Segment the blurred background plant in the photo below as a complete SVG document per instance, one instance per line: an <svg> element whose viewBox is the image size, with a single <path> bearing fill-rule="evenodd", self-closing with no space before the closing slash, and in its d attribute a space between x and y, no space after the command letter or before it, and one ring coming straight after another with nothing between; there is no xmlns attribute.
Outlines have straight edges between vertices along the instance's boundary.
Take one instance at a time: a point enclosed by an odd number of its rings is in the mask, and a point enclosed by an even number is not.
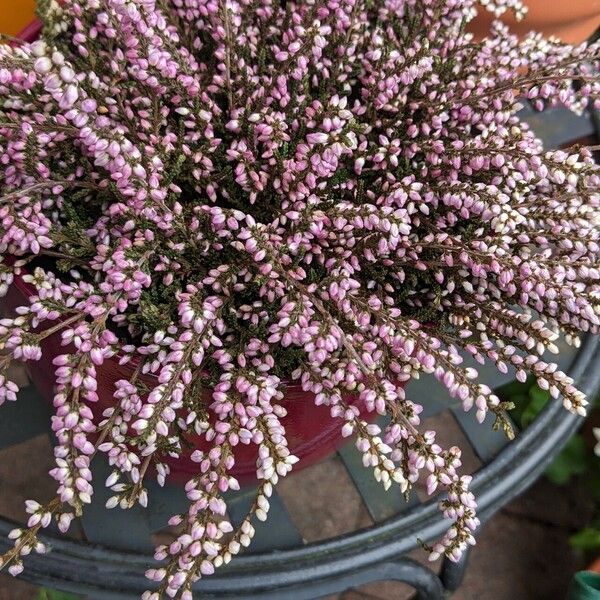
<svg viewBox="0 0 600 600"><path fill-rule="evenodd" d="M600 555L600 398L596 398L589 408L589 415L579 432L569 440L562 451L547 469L545 473L546 478L557 486L567 486L579 479L592 497L596 508L591 520L587 526L570 537L572 547L581 551L589 558L594 558ZM501 398L515 405L510 414L516 426L521 429L527 428L544 408L550 399L549 392L541 389L532 380L522 383L515 381L504 386L497 392Z"/></svg>
<svg viewBox="0 0 600 600"><path fill-rule="evenodd" d="M52 590L45 588L40 588L34 600L81 600L81 597L65 592L58 591Z"/></svg>

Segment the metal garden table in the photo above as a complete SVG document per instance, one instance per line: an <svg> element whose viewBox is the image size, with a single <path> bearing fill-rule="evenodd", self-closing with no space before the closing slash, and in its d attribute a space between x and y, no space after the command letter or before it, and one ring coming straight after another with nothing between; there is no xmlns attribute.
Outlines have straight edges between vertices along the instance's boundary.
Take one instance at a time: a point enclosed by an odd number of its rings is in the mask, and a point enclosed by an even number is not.
<svg viewBox="0 0 600 600"><path fill-rule="evenodd" d="M427 540L440 536L448 526L437 510L437 499L421 504L415 493L407 503L397 489L385 492L362 463L351 443L338 452L375 525L324 541L305 544L279 495L273 494L269 521L256 524L256 536L252 546L216 575L200 581L195 588L200 599L309 600L375 581L396 580L412 585L422 600L441 600L460 586L468 560L467 553L459 563L443 562L439 575L403 554L417 546L416 538ZM180 488L168 485L164 488L149 484L149 509L135 508L129 511L104 509L108 493L100 484L81 523L87 542L61 537L51 532L42 537L53 549L47 556L32 555L26 558L25 579L48 587L80 593L94 600L136 599L148 586L143 573L152 561L151 534L164 526L169 516L185 508L187 499ZM534 482L580 424L580 419L566 412L559 401L552 401L532 424L510 444L502 433L492 431L489 421L482 426L449 401L441 386L430 377L410 383L406 393L424 406L424 418L448 410L465 435L482 465L474 477L472 488L479 502L479 514L483 522ZM49 431L49 409L32 388L26 388L17 403L9 403L0 409L0 450ZM526 108L524 117L550 148L597 133L597 115L576 116L562 108L536 114ZM585 338L579 350L562 346L559 361L583 392L593 397L600 389L600 339ZM234 521L243 519L252 500L253 490L242 490L229 499L230 516ZM511 379L492 370L479 368L483 380L496 387ZM0 552L10 547L6 536L16 523L3 518L0 522ZM109 467L97 457L92 464L96 481L104 481Z"/></svg>

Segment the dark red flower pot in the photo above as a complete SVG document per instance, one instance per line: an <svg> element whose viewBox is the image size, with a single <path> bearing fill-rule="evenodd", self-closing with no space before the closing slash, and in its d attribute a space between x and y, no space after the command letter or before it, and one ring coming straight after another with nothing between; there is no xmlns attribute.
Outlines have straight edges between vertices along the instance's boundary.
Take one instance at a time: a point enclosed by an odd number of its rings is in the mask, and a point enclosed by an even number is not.
<svg viewBox="0 0 600 600"><path fill-rule="evenodd" d="M28 42L36 41L42 30L42 25L41 20L35 19L24 28L16 37L17 37Z"/></svg>
<svg viewBox="0 0 600 600"><path fill-rule="evenodd" d="M331 416L328 406L315 406L313 394L303 391L299 384L286 384L284 397L280 404L286 409L287 413L282 422L286 430L289 450L300 459L295 469L304 468L311 465L335 451L344 440L341 434L342 420ZM69 351L68 347L62 346L59 332L41 341L42 359L38 362L25 362L30 377L38 390L50 404L53 400L56 368L53 364L54 358ZM131 364L119 365L118 357L112 357L97 368L98 402L89 404L97 423L101 420L103 411L115 405L113 395L115 382L121 379L130 380L136 367ZM212 444L202 437L194 434L187 437L190 445L179 458L165 457L164 462L170 466L172 480L184 482L197 473L197 464L190 459L193 449L209 450ZM257 445L239 445L234 450L236 461L232 474L243 484L255 483ZM35 292L34 288L17 275L3 302L11 315L16 307L29 304L29 299ZM346 397L346 402L357 405L364 420L372 421L377 414L368 412L362 403L358 406L356 397ZM153 375L146 375L141 378L151 390L156 384L158 379ZM210 393L207 393L207 404L211 402Z"/></svg>

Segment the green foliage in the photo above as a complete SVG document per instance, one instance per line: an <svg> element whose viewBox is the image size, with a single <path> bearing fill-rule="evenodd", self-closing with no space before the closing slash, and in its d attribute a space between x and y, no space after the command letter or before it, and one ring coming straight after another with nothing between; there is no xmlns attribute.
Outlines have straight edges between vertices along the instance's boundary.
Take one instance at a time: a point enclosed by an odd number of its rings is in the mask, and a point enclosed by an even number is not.
<svg viewBox="0 0 600 600"><path fill-rule="evenodd" d="M600 460L594 454L581 434L575 434L569 441L545 472L546 477L556 485L565 485L571 482L575 477L580 477L597 505L600 508ZM530 425L545 407L551 397L547 391L540 389L533 381L529 380L524 383L512 382L499 389L498 393L501 398L514 404L514 408L510 412L512 418L520 429L524 429ZM596 519L585 528L570 537L572 547L592 554L600 550L600 513L596 513ZM600 397L590 405L599 405Z"/></svg>
<svg viewBox="0 0 600 600"><path fill-rule="evenodd" d="M591 467L590 463L593 458L590 454L582 436L578 434L571 438L565 447L548 468L545 473L547 478L553 483L557 485L563 485L569 482L574 476L583 475Z"/></svg>
<svg viewBox="0 0 600 600"><path fill-rule="evenodd" d="M510 412L510 416L520 429L524 429L532 423L535 418L543 409L551 397L548 391L543 390L529 379L526 383L522 383L515 381L501 387L497 391L500 398L514 405Z"/></svg>
<svg viewBox="0 0 600 600"><path fill-rule="evenodd" d="M570 544L575 548L585 551L595 551L600 550L600 528L589 526L570 537Z"/></svg>
<svg viewBox="0 0 600 600"><path fill-rule="evenodd" d="M550 398L549 392L541 389L538 385L529 380L524 383L512 382L498 390L500 397L512 403L514 407L511 411L511 416L520 429L526 429L541 412L547 404ZM563 485L569 482L572 477L582 475L591 468L594 458L588 450L582 435L576 434L569 441L546 471L546 475L550 481L558 485Z"/></svg>
<svg viewBox="0 0 600 600"><path fill-rule="evenodd" d="M80 600L80 596L75 595L67 592L52 590L45 588L40 588L34 600Z"/></svg>
<svg viewBox="0 0 600 600"><path fill-rule="evenodd" d="M536 385L529 387L528 396L529 401L522 413L520 421L521 427L525 428L531 424L546 405L550 398L549 392L543 390Z"/></svg>

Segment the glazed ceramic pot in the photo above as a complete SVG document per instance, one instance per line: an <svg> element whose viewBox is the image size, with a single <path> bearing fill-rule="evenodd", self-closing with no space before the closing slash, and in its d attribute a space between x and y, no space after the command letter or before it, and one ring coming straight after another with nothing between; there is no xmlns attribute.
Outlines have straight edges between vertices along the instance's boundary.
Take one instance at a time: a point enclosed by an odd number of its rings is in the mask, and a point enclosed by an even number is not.
<svg viewBox="0 0 600 600"><path fill-rule="evenodd" d="M566 600L598 600L600 597L600 573L589 570L576 573L571 581L567 594Z"/></svg>

